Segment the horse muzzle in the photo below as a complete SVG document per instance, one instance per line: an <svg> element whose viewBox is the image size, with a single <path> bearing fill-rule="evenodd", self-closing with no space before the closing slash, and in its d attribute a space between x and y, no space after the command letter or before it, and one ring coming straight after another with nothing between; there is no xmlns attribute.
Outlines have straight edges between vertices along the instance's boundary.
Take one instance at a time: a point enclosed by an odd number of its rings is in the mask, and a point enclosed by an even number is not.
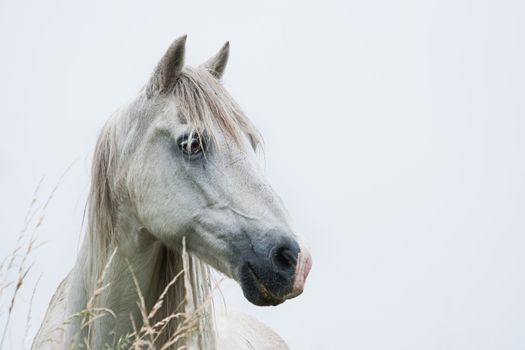
<svg viewBox="0 0 525 350"><path fill-rule="evenodd" d="M253 253L243 259L238 275L238 279L245 296L251 303L260 306L278 305L289 299L293 298L299 295L303 292L306 280L312 265L312 261L311 256L307 248L302 244L290 239L284 239L278 244L269 246L264 249L254 247Z"/></svg>

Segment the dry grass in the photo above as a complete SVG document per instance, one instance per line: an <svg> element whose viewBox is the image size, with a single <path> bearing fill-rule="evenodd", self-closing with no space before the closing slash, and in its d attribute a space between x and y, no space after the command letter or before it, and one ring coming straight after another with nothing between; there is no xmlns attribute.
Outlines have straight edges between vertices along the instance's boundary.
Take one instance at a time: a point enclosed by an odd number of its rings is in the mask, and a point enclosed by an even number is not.
<svg viewBox="0 0 525 350"><path fill-rule="evenodd" d="M0 349L3 349L10 324L17 300L34 263L32 260L32 254L44 243L38 240L37 232L44 220L46 210L61 182L65 173L64 174L43 203L39 204L39 194L43 179L40 180L34 192L21 229L18 234L16 242L14 247L8 255L4 257L0 264L0 305L3 307L8 304L6 320L1 332ZM22 344L26 344L31 317L32 304L38 283L38 281L33 288L29 305L29 309L26 321L25 335ZM0 309L2 313L6 310Z"/></svg>
<svg viewBox="0 0 525 350"><path fill-rule="evenodd" d="M201 305L195 305L192 296L192 290L190 281L189 262L191 258L188 254L183 240L182 254L183 268L167 285L151 309L147 309L146 304L133 270L129 264L129 270L133 277L137 294L137 303L141 316L141 320L135 320L130 316L133 327L133 332L119 337L113 344L107 344L105 349L110 350L133 349L137 350L148 349L163 350L170 349L185 349L196 343L196 333L202 330L202 318L210 316L205 314L213 307L213 294L218 288L220 281L213 287L213 293L209 295ZM7 348L5 343L10 327L25 327L24 337L20 345L26 350L31 342L29 336L33 300L37 290L40 279L31 287L26 282L34 263L33 257L35 252L43 243L36 234L44 221L46 210L67 171L66 171L44 201L39 201L39 193L42 186L43 178L39 183L34 192L21 229L18 234L14 249L0 261L0 313L6 315L5 324L1 326L0 350ZM113 311L103 307L98 307L97 299L110 284L104 284L106 274L116 252L115 248L97 282L93 295L88 302L86 308L78 313L73 315L60 326L61 329L74 318L80 318L81 330L88 329L97 320L103 317L117 317ZM165 305L168 292L180 278L184 278L185 299L167 316L160 320L156 320L159 310ZM12 318L21 292L25 288L31 294L28 311L23 325L11 325ZM80 348L91 349L89 337L94 336L88 332L88 339L80 339L80 331L70 348ZM177 327L173 329L169 327L175 319Z"/></svg>
<svg viewBox="0 0 525 350"><path fill-rule="evenodd" d="M130 314L130 319L134 331L115 339L114 344L106 344L104 349L111 350L132 349L136 350L151 349L159 350L176 349L187 349L192 342L192 338L200 329L200 320L206 316L207 309L213 301L213 293L208 297L202 305L192 305L191 296L192 290L188 268L190 257L186 250L185 239L183 239L182 255L183 259L183 268L166 286L150 310L148 309L132 266L128 264L129 270L132 276L137 294L137 305L140 311L141 319L135 321ZM87 302L87 308L72 316L82 318L80 330L77 335L81 334L82 330L87 329L98 319L102 317L117 317L112 310L95 306L97 299L110 284L104 284L106 274L116 252L115 248L103 270L102 274L98 280L97 286L92 298ZM167 316L159 321L155 321L155 317L165 302L169 291L180 278L184 278L186 293L186 298ZM76 338L69 348L79 348L92 349L90 340L93 335L88 332L88 339L82 339ZM171 331L167 326L176 318L178 327ZM221 281L219 281L212 290L217 290ZM160 339L164 339L162 343L158 343ZM170 334L164 334L169 330Z"/></svg>

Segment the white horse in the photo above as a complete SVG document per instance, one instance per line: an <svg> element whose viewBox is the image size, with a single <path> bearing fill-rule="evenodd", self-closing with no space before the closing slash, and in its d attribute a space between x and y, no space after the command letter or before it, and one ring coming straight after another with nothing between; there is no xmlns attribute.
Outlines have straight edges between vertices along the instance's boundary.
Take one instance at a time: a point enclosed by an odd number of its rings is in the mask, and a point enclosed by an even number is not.
<svg viewBox="0 0 525 350"><path fill-rule="evenodd" d="M229 313L215 317L211 300L212 288L209 271L211 266L239 283L246 298L255 305L277 305L300 294L311 266L310 254L292 229L283 203L262 174L254 152L259 143L259 134L220 83L228 59L229 44L224 45L218 54L196 69L184 65L185 36L174 41L160 61L148 83L130 103L117 111L105 125L98 140L93 160L91 189L87 209L87 231L75 266L58 288L51 302L42 325L33 343L34 349L52 348L134 348L265 349L287 348L283 340L266 326L246 315Z"/></svg>

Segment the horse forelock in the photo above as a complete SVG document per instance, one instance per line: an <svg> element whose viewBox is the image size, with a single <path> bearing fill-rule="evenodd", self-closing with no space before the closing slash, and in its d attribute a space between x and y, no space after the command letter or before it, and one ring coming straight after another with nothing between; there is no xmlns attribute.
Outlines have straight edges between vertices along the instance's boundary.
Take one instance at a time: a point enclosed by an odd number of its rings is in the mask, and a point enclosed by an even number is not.
<svg viewBox="0 0 525 350"><path fill-rule="evenodd" d="M221 134L239 146L243 147L243 139L246 135L254 149L262 143L262 138L260 134L218 79L205 69L185 66L178 78L171 93L175 96L179 117L183 118L197 133L205 133L210 137L212 142L216 141L216 135Z"/></svg>

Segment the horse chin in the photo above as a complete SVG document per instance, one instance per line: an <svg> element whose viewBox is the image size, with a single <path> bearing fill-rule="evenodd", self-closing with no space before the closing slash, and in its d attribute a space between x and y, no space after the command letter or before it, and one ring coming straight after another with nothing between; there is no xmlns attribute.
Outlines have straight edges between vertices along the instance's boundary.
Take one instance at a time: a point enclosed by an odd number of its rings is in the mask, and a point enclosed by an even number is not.
<svg viewBox="0 0 525 350"><path fill-rule="evenodd" d="M245 298L253 304L259 306L276 306L286 301L287 297L279 297L269 291L266 287L259 279L250 264L245 264L241 269L239 283L242 289Z"/></svg>

